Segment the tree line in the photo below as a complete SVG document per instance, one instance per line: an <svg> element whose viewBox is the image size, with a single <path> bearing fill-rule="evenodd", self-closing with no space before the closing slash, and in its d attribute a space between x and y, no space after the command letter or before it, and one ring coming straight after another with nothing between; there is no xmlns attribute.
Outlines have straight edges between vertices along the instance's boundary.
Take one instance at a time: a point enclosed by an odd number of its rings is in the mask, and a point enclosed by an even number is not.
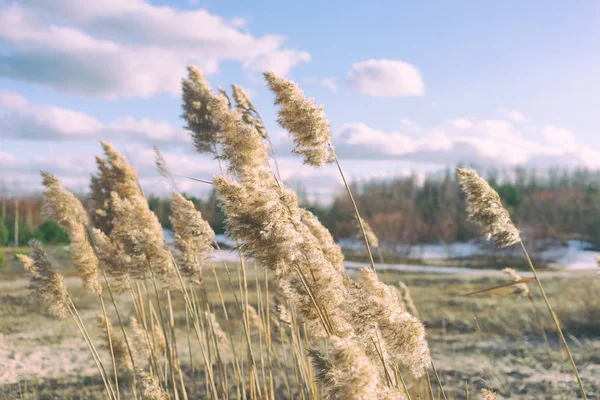
<svg viewBox="0 0 600 400"><path fill-rule="evenodd" d="M453 169L419 178L417 174L409 177L355 182L350 185L362 215L378 237L383 247L396 248L400 245L410 245L426 243L452 243L470 240L479 236L477 229L466 221L466 205ZM583 169L571 170L550 169L543 171L519 168L501 170L491 169L483 174L497 191L526 240L545 240L564 241L571 238L585 239L600 247L600 172ZM15 199L2 195L0 220L0 244L25 244L32 236L46 243L68 243L68 237L56 224L41 217L42 202L39 196ZM299 202L314 213L337 239L357 236L357 227L352 208L346 194L340 191L329 205L310 201L303 190L298 190ZM203 198L187 195L218 234L224 232L224 216L215 192ZM149 205L166 229L171 229L170 217L171 201L169 197L149 196Z"/></svg>

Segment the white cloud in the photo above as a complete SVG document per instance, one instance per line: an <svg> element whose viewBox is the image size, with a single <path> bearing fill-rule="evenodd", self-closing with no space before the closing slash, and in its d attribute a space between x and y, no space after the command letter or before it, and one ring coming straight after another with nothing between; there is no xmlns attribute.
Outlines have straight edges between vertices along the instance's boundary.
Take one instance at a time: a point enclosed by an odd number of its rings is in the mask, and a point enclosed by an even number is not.
<svg viewBox="0 0 600 400"><path fill-rule="evenodd" d="M547 142L555 146L564 148L572 150L577 148L577 140L573 132L569 130L564 128L560 128L550 124L545 126L541 129L541 133Z"/></svg>
<svg viewBox="0 0 600 400"><path fill-rule="evenodd" d="M452 120L447 124L416 132L404 127L397 131L384 131L373 128L363 123L346 123L335 134L333 140L338 155L343 158L380 160L389 159L417 161L421 163L447 165L461 162L482 165L519 165L545 167L552 166L577 166L593 168L600 168L600 151L589 148L587 144L578 142L574 134L569 130L548 125L537 131L544 139L540 141L529 139L530 133L524 134L508 120L487 120L475 121L462 119Z"/></svg>
<svg viewBox="0 0 600 400"><path fill-rule="evenodd" d="M73 140L118 138L130 141L139 141L155 143L182 144L191 142L188 134L181 129L175 128L167 122L155 121L146 118L138 119L128 116L118 118L108 123L104 123L87 114L72 110L50 105L30 103L25 97L12 92L0 91L0 137L6 138L30 140ZM1 110L5 110L4 115Z"/></svg>
<svg viewBox="0 0 600 400"><path fill-rule="evenodd" d="M473 123L470 119L462 118L458 118L449 121L450 125L455 129L459 131L461 131L468 130L472 128L474 124Z"/></svg>
<svg viewBox="0 0 600 400"><path fill-rule="evenodd" d="M285 75L298 63L310 61L310 53L285 48L285 37L278 35L266 35L259 37L240 31L244 21L240 18L227 21L204 10L184 11L165 6L153 6L142 0L93 2L82 7L78 0L28 0L20 3L0 5L0 41L11 51L0 56L0 76L34 82L69 91L103 96L109 98L139 96L146 97L163 92L178 95L180 83L187 63L198 64L207 75L217 72L221 62L227 60L238 61L248 71L270 70ZM61 21L60 26L52 21Z"/></svg>
<svg viewBox="0 0 600 400"><path fill-rule="evenodd" d="M324 78L307 78L306 77L305 82L310 83L315 83L330 90L333 93L337 93L338 89L336 82L336 77L326 77Z"/></svg>
<svg viewBox="0 0 600 400"><path fill-rule="evenodd" d="M502 106L498 106L496 111L502 114L507 118L512 121L517 122L522 122L527 120L527 119L520 111L516 110L511 110L507 109Z"/></svg>
<svg viewBox="0 0 600 400"><path fill-rule="evenodd" d="M384 97L422 96L425 93L423 80L417 68L412 65L401 61L381 59L377 60L372 59L359 62L352 64L352 69L348 74L348 83L357 88L362 94L373 96Z"/></svg>
<svg viewBox="0 0 600 400"><path fill-rule="evenodd" d="M18 190L25 192L34 192L42 190L39 172L43 170L50 172L57 176L66 187L73 191L80 193L88 190L90 174L97 173L94 154L102 154L99 144L94 152L84 151L75 154L59 147L54 149L52 156L37 156L26 159L19 159L9 152L0 152L0 169L7 174L0 178L0 182L7 179L18 183ZM163 154L175 178L177 190L198 194L207 194L212 186L186 178L187 176L209 180L219 171L217 163L210 157L194 155L192 156L164 149ZM124 146L113 143L118 151L122 152L138 173L142 187L148 193L168 195L172 189L167 181L159 175L154 164L154 153L151 146L139 144Z"/></svg>

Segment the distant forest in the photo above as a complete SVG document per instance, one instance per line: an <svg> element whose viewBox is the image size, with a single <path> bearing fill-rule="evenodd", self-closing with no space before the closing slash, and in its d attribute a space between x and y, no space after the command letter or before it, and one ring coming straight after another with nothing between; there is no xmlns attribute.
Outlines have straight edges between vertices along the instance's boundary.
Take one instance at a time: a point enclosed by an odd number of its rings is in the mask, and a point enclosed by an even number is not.
<svg viewBox="0 0 600 400"><path fill-rule="evenodd" d="M453 170L448 170L442 173L427 176L424 180L416 176L386 180L375 180L353 183L351 187L363 218L368 221L384 247L425 243L451 243L468 240L479 236L477 229L466 221L465 203ZM561 241L571 238L585 239L600 247L600 171L551 169L542 172L520 168L509 170L489 170L485 175L491 184L498 192L504 204L527 240L550 239ZM44 221L40 215L42 202L39 196L18 199L18 205L13 197L2 195L0 220L0 245L14 242L16 213L18 207L18 231L19 242L23 244L31 237L36 237L46 242L63 242L67 239L54 224ZM357 236L357 227L346 192L340 192L329 205L324 205L310 202L300 189L299 198L302 205L315 213L337 239ZM204 198L185 196L192 200L217 233L224 233L224 216L219 207L217 195L213 192ZM156 214L165 228L170 228L170 198L150 196L148 200L151 208Z"/></svg>

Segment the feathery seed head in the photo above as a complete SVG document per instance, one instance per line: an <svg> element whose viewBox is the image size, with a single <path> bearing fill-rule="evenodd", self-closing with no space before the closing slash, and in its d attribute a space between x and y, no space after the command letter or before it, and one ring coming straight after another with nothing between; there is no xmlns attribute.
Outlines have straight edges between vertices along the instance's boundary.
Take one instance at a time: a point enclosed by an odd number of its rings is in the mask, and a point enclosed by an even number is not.
<svg viewBox="0 0 600 400"><path fill-rule="evenodd" d="M40 301L46 304L50 312L61 320L66 318L70 315L68 301L69 297L65 286L63 276L53 268L40 242L32 238L29 242L31 250L31 255L29 260L21 258L27 271L30 275L30 288L34 296ZM27 261L31 263L26 266Z"/></svg>
<svg viewBox="0 0 600 400"><path fill-rule="evenodd" d="M514 225L507 210L503 206L501 200L497 192L482 178L473 169L466 169L456 168L458 179L466 195L468 219L482 227L488 240L493 238L495 246L499 248L508 247L521 241L520 235L518 230Z"/></svg>
<svg viewBox="0 0 600 400"><path fill-rule="evenodd" d="M189 130L194 142L197 151L201 153L216 153L217 137L220 128L218 120L214 113L212 99L213 95L210 86L199 69L193 66L187 66L188 76L182 80L182 103L183 112L182 116L186 122L185 129Z"/></svg>
<svg viewBox="0 0 600 400"><path fill-rule="evenodd" d="M263 138L267 138L267 133L265 128L261 121L260 117L258 117L258 112L254 106L249 99L247 95L244 91L240 86L234 84L232 87L233 96L236 103L236 107L242 114L244 122L255 127L257 131Z"/></svg>
<svg viewBox="0 0 600 400"><path fill-rule="evenodd" d="M146 199L142 196L138 196L127 199L120 198L114 191L111 198L114 212L113 227L110 236L112 242L119 252L131 258L130 269L130 274L137 278L143 278L152 273L165 277L175 270L170 256L165 247L162 227L156 216L149 208Z"/></svg>
<svg viewBox="0 0 600 400"><path fill-rule="evenodd" d="M133 332L133 336L136 348L142 349L143 354L147 357L151 357L152 353L154 349L154 346L146 332L144 328L141 326L136 317L130 315L130 325Z"/></svg>
<svg viewBox="0 0 600 400"><path fill-rule="evenodd" d="M383 386L377 367L370 358L366 356L362 347L352 339L341 339L335 336L330 339L333 347L333 361L331 362L333 369L329 372L330 376L322 383L330 383L325 388L325 398L334 399L363 400L376 399L380 399L379 393Z"/></svg>
<svg viewBox="0 0 600 400"><path fill-rule="evenodd" d="M409 289L405 283L399 280L398 285L398 289L401 301L404 305L407 312L408 312L417 318L419 318L419 314L417 309L414 303Z"/></svg>
<svg viewBox="0 0 600 400"><path fill-rule="evenodd" d="M88 217L82 204L72 193L63 187L58 179L48 172L41 172L45 189L44 216L57 222L69 235L71 241L70 246L70 251L74 265L82 279L86 288L99 294L102 290L98 280L98 260L88 239L87 234Z"/></svg>
<svg viewBox="0 0 600 400"><path fill-rule="evenodd" d="M360 219L364 230L367 237L367 240L370 246L375 248L379 248L379 240L370 226L367 222L366 220L365 220L361 217ZM359 228L360 230L360 225ZM362 232L361 235L362 237Z"/></svg>
<svg viewBox="0 0 600 400"><path fill-rule="evenodd" d="M395 289L379 281L376 274L370 269L364 267L361 271L365 287L370 296L370 302L373 308L373 315L376 319L388 352L395 362L404 366L413 377L417 378L422 376L424 368L429 364L431 360L429 348L425 336L425 329L422 323L414 316L405 311L403 306L398 300Z"/></svg>
<svg viewBox="0 0 600 400"><path fill-rule="evenodd" d="M139 187L137 174L131 165L129 165L125 157L116 151L112 146L105 142L101 142L106 158L95 157L98 169L98 174L92 177L90 185L91 193L89 204L89 214L91 218L93 226L100 229L108 234L112 228L113 210L112 212L111 193L116 192L120 197L127 198L138 196L144 196L140 187Z"/></svg>
<svg viewBox="0 0 600 400"><path fill-rule="evenodd" d="M343 263L344 257L340 247L334 240L330 232L324 227L316 216L311 212L305 209L300 209L302 220L315 238L324 254L325 258L331 263L336 270L343 271L345 268Z"/></svg>
<svg viewBox="0 0 600 400"><path fill-rule="evenodd" d="M32 261L31 258L25 255L20 254L16 254L17 259L21 262L28 275L36 275L37 273L34 266Z"/></svg>
<svg viewBox="0 0 600 400"><path fill-rule="evenodd" d="M215 234L207 221L203 219L201 213L195 209L194 203L187 199L177 192L173 192L172 213L170 219L175 232L183 238L194 242L194 246L200 251L212 251L212 243L215 241Z"/></svg>
<svg viewBox="0 0 600 400"><path fill-rule="evenodd" d="M329 123L326 119L323 107L316 106L313 99L306 99L302 91L297 84L284 78L278 76L272 72L265 72L264 76L269 87L276 97L275 104L280 106L278 121L280 125L292 134L296 145L294 153L303 156L305 163L315 166L321 166L334 161L330 139L331 135Z"/></svg>
<svg viewBox="0 0 600 400"><path fill-rule="evenodd" d="M224 331L221 326L218 322L215 315L206 309L205 313L206 317L210 320L210 322L220 348L221 354L231 351L231 343L227 335Z"/></svg>
<svg viewBox="0 0 600 400"><path fill-rule="evenodd" d="M490 390L486 389L482 389L481 392L481 400L498 400L497 394L494 392Z"/></svg>
<svg viewBox="0 0 600 400"><path fill-rule="evenodd" d="M228 105L230 109L231 107L231 101L229 96L224 88L220 86L218 86L218 92L227 99Z"/></svg>
<svg viewBox="0 0 600 400"><path fill-rule="evenodd" d="M526 297L531 296L531 292L528 285L525 283L518 283L520 284L513 285L514 293L519 296ZM512 282L516 282L522 280L523 278L517 271L511 268L506 268L502 270L509 278Z"/></svg>
<svg viewBox="0 0 600 400"><path fill-rule="evenodd" d="M167 344L165 336L163 331L160 326L156 323L155 325L154 323L153 330L154 338L156 341L156 345L162 352L162 354L166 354L167 346Z"/></svg>
<svg viewBox="0 0 600 400"><path fill-rule="evenodd" d="M231 173L242 179L256 176L257 172L262 171L269 171L269 165L268 148L254 125L247 124L243 119L242 115L239 111L230 109L225 96L214 96L212 102L215 115L221 126L221 131L219 136L219 140L223 147L221 156L228 161Z"/></svg>
<svg viewBox="0 0 600 400"><path fill-rule="evenodd" d="M189 278L198 278L201 273L202 264L206 263L213 249L213 244L215 239L215 235L209 224L202 217L200 212L196 210L194 204L175 191L173 194L171 222L174 230L174 237L177 250L177 263L183 275Z"/></svg>
<svg viewBox="0 0 600 400"><path fill-rule="evenodd" d="M121 197L128 198L143 195L140 187L138 183L139 179L136 171L128 162L126 158L120 153L115 150L113 146L105 142L101 142L103 148L107 159L107 166L110 168L112 181L112 191L116 192Z"/></svg>
<svg viewBox="0 0 600 400"><path fill-rule="evenodd" d="M170 397L161 387L157 377L152 374L145 372L139 369L136 373L138 384L138 389L144 399L151 400L168 400Z"/></svg>
<svg viewBox="0 0 600 400"><path fill-rule="evenodd" d="M236 103L236 107L241 110L252 110L253 106L248 97L241 86L234 84L232 86L233 97Z"/></svg>

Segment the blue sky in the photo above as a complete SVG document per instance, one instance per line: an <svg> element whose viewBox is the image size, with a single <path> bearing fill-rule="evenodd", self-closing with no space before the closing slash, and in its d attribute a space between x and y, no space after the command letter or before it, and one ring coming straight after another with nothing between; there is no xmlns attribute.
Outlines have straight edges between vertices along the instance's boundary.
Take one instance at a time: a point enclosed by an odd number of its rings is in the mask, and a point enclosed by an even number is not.
<svg viewBox="0 0 600 400"><path fill-rule="evenodd" d="M600 167L600 3L593 1L414 2L380 1L369 2L195 1L152 1L0 0L0 179L7 183L18 182L21 191L39 189L38 169L53 171L74 190L84 190L94 166L92 155L99 152L98 140L107 140L129 156L140 173L142 183L150 192L165 192L166 186L152 169L151 145L160 146L175 172L206 178L217 172L214 160L195 154L180 121L179 82L188 63L199 65L215 88L236 83L244 87L263 116L281 160L284 179L304 182L311 194L327 197L340 186L334 170L308 168L290 154L291 141L276 123L272 97L263 84L260 72L269 68L298 82L306 93L324 106L332 127L333 141L345 168L355 180L434 171L462 161L484 166L573 166ZM207 189L183 180L181 189L201 193Z"/></svg>

